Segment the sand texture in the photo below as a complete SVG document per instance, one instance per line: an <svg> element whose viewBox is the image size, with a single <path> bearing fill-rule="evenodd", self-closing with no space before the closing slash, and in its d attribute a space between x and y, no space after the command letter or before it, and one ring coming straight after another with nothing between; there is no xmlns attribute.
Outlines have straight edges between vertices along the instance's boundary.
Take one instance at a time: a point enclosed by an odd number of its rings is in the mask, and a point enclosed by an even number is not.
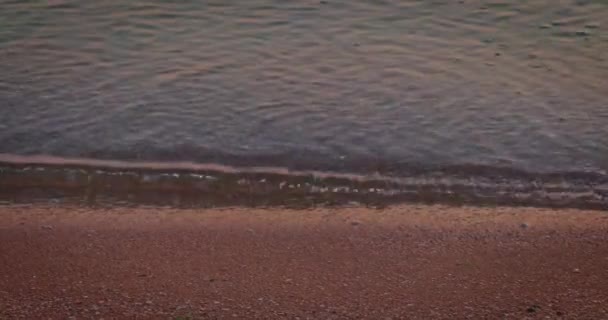
<svg viewBox="0 0 608 320"><path fill-rule="evenodd" d="M396 206L380 210L364 208L322 208L307 210L233 208L229 209L99 208L58 205L0 206L0 319L226 319L608 319L608 213L600 211L561 210L521 208L484 208L429 206Z"/></svg>

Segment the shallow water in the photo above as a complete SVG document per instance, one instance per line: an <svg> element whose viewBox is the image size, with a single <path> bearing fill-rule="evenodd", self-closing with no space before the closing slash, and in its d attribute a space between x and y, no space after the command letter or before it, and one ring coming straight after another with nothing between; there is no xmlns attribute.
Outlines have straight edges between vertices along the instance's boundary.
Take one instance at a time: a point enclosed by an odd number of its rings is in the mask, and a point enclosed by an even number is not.
<svg viewBox="0 0 608 320"><path fill-rule="evenodd" d="M603 176L608 166L608 2L595 0L475 1L301 1L255 0L230 4L225 1L40 1L0 1L0 153L131 160L212 162L240 166L263 166L407 176L414 171L440 167L476 170L481 166L485 175L495 175L489 168L506 168L530 173L557 172L593 172Z"/></svg>

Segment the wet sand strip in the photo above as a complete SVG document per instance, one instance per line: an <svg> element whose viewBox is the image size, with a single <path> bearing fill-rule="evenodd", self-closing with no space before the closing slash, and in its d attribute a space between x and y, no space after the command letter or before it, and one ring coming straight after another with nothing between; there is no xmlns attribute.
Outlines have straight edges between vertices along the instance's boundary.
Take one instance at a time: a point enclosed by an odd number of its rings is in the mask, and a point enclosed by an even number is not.
<svg viewBox="0 0 608 320"><path fill-rule="evenodd" d="M574 173L532 175L521 172L507 173L502 170L482 170L483 175L464 174L462 170L419 173L406 177L375 174L368 175L311 171L295 171L282 168L240 168L211 164L134 162L82 159L66 159L47 157L23 157L2 155L0 159L0 200L11 203L47 202L51 200L55 202L97 205L135 205L139 204L181 207L219 207L239 205L250 206L286 206L298 208L359 204L376 207L402 203L414 203L464 205L495 205L608 210L608 176L600 174Z"/></svg>

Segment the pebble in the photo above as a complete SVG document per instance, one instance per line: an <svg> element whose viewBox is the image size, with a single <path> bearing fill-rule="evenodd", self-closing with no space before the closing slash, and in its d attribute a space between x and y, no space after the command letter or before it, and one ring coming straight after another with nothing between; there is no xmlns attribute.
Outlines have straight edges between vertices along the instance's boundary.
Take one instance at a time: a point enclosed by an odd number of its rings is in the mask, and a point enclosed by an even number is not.
<svg viewBox="0 0 608 320"><path fill-rule="evenodd" d="M595 23L589 23L585 25L585 28L590 29L595 29L599 28L599 24Z"/></svg>
<svg viewBox="0 0 608 320"><path fill-rule="evenodd" d="M537 310L541 308L540 307L536 305L533 305L528 308L525 310L529 313L533 313L537 311L539 311Z"/></svg>
<svg viewBox="0 0 608 320"><path fill-rule="evenodd" d="M581 272L580 269L576 268L574 270L573 268L573 273L580 273Z"/></svg>

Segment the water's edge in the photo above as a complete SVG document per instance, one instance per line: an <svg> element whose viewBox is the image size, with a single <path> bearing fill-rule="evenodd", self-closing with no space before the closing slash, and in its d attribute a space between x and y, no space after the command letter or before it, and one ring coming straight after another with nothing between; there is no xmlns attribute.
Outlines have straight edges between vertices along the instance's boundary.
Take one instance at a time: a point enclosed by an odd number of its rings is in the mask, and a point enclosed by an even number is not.
<svg viewBox="0 0 608 320"><path fill-rule="evenodd" d="M308 207L328 205L354 205L382 206L405 202L459 205L495 205L608 210L608 175L601 173L578 172L555 173L532 173L506 168L465 170L461 167L435 169L406 176L384 176L378 173L368 175L310 171L296 171L283 168L261 167L238 168L221 165L184 162L169 163L157 162L140 162L50 157L46 156L22 156L5 154L0 156L0 200L4 203L14 203L46 201L75 202L90 205L102 204L123 205L167 205L181 207L252 206L277 206Z"/></svg>

